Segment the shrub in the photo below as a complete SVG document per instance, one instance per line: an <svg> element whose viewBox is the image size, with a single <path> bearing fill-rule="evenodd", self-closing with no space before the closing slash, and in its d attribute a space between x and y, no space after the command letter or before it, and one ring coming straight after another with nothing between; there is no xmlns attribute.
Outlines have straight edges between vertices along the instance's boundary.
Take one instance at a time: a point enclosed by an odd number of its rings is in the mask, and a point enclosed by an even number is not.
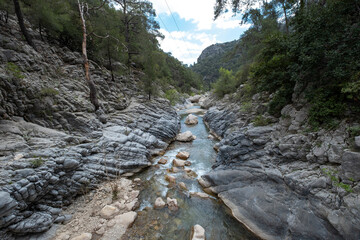
<svg viewBox="0 0 360 240"><path fill-rule="evenodd" d="M22 73L21 69L14 63L10 62L9 61L6 65L6 69L7 73L12 75L14 78L19 79L23 79L25 77Z"/></svg>
<svg viewBox="0 0 360 240"><path fill-rule="evenodd" d="M42 166L45 161L40 157L31 161L30 162L32 168L37 168L41 166Z"/></svg>
<svg viewBox="0 0 360 240"><path fill-rule="evenodd" d="M176 89L170 89L165 92L165 98L169 100L171 104L171 105L175 105L180 99L180 96Z"/></svg>
<svg viewBox="0 0 360 240"><path fill-rule="evenodd" d="M59 91L53 88L42 88L40 92L39 91L39 96L42 97L50 96L54 96L59 94Z"/></svg>
<svg viewBox="0 0 360 240"><path fill-rule="evenodd" d="M257 115L253 121L253 123L255 127L260 126L265 126L270 124L270 123L269 119L268 119L261 115L258 115L258 117Z"/></svg>

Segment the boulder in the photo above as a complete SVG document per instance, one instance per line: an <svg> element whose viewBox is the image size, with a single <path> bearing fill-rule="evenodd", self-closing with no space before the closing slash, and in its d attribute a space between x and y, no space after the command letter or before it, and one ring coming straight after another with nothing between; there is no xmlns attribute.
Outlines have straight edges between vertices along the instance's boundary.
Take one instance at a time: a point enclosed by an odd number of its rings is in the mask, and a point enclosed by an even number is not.
<svg viewBox="0 0 360 240"><path fill-rule="evenodd" d="M176 199L172 199L168 197L167 199L167 203L168 207L171 211L177 211L178 209L178 204Z"/></svg>
<svg viewBox="0 0 360 240"><path fill-rule="evenodd" d="M175 173L177 173L181 171L182 170L176 167L172 167L170 170L170 172Z"/></svg>
<svg viewBox="0 0 360 240"><path fill-rule="evenodd" d="M169 182L170 183L176 183L176 178L172 176L168 175L166 175L165 178L165 180Z"/></svg>
<svg viewBox="0 0 360 240"><path fill-rule="evenodd" d="M190 153L188 152L179 152L176 156L176 158L183 159L181 160L186 160L190 157Z"/></svg>
<svg viewBox="0 0 360 240"><path fill-rule="evenodd" d="M356 149L360 149L360 136L356 136L358 137L355 137L355 141L354 144Z"/></svg>
<svg viewBox="0 0 360 240"><path fill-rule="evenodd" d="M6 216L7 215L17 206L17 202L11 197L9 193L2 191L0 191L0 217Z"/></svg>
<svg viewBox="0 0 360 240"><path fill-rule="evenodd" d="M198 225L195 225L192 229L191 240L205 240L205 229L201 226L197 224Z"/></svg>
<svg viewBox="0 0 360 240"><path fill-rule="evenodd" d="M158 197L155 201L154 208L156 209L160 209L164 208L166 204L161 197Z"/></svg>
<svg viewBox="0 0 360 240"><path fill-rule="evenodd" d="M104 207L100 212L100 216L105 219L110 219L119 212L118 208L115 207L110 205L108 205Z"/></svg>
<svg viewBox="0 0 360 240"><path fill-rule="evenodd" d="M192 114L190 114L186 117L185 122L185 124L190 125L194 125L198 124L198 117Z"/></svg>
<svg viewBox="0 0 360 240"><path fill-rule="evenodd" d="M200 95L197 95L190 97L189 100L191 103L198 103L200 99L202 96Z"/></svg>
<svg viewBox="0 0 360 240"><path fill-rule="evenodd" d="M360 173L359 175L360 169L360 153L347 151L343 155L342 162L341 166L343 174L349 179L351 179L354 181L359 181L360 179Z"/></svg>
<svg viewBox="0 0 360 240"><path fill-rule="evenodd" d="M186 191L188 190L185 183L184 182L180 182L179 184L180 188Z"/></svg>
<svg viewBox="0 0 360 240"><path fill-rule="evenodd" d="M186 131L186 132L178 134L176 138L177 141L185 142L189 142L195 140L196 138L197 137L193 135L190 131Z"/></svg>
<svg viewBox="0 0 360 240"><path fill-rule="evenodd" d="M167 163L167 159L163 158L161 158L158 162L158 164L166 164Z"/></svg>
<svg viewBox="0 0 360 240"><path fill-rule="evenodd" d="M187 161L175 159L173 161L173 166L178 167L184 167L186 162Z"/></svg>

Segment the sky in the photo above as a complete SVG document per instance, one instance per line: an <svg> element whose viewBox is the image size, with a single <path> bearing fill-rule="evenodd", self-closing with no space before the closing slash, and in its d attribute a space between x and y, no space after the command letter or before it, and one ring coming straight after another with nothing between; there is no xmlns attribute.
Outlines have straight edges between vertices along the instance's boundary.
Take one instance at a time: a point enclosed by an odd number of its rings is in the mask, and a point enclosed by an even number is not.
<svg viewBox="0 0 360 240"><path fill-rule="evenodd" d="M243 32L250 26L248 25L240 25L240 16L233 17L233 13L229 12L220 17L214 22L213 15L215 0L150 0L152 3L157 15L156 21L160 24L160 31L166 38L160 41L161 48L166 52L170 52L175 57L185 64L192 64L196 62L198 57L204 49L212 44L226 42L238 39Z"/></svg>

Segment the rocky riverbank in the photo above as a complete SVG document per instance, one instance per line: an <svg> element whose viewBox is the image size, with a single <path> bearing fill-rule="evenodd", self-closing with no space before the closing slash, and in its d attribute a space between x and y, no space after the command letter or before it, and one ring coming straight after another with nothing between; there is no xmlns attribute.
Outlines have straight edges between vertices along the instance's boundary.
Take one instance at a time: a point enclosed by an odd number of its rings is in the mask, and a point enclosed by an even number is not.
<svg viewBox="0 0 360 240"><path fill-rule="evenodd" d="M22 42L20 32L14 19L10 18L7 25L0 21L0 197L0 239L11 239L15 236L32 234L46 231L55 223L66 222L68 218L61 210L72 203L74 198L98 187L102 181L130 175L151 164L150 160L152 156L162 153L176 136L180 128L178 115L167 100L159 98L148 101L138 88L138 76L136 72L126 76L118 77L112 82L110 72L92 61L90 69L94 82L98 88L101 110L93 114L93 107L88 98L89 92L84 76L81 54L39 40L39 35L30 29L38 48L37 52Z"/></svg>
<svg viewBox="0 0 360 240"><path fill-rule="evenodd" d="M360 153L355 150L357 144L347 130L355 124L344 120L333 130L307 131L306 127L307 113L307 108L288 105L282 109L282 117L278 119L269 116L265 113L266 105L260 94L253 96L251 106L245 106L228 98L218 102L212 101L210 97L205 101L207 106L214 105L207 112L204 118L210 128L222 141L214 146L218 151L217 159L212 171L201 177L200 182L206 190L217 194L232 211L234 216L256 234L265 239L360 239L360 190L359 185Z"/></svg>

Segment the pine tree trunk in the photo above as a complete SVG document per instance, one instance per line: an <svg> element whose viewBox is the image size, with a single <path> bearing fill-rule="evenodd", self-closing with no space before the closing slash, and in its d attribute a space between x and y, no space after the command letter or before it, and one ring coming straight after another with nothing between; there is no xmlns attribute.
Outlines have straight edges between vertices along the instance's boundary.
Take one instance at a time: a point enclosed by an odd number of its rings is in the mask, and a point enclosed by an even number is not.
<svg viewBox="0 0 360 240"><path fill-rule="evenodd" d="M285 3L283 0L282 5L284 13L286 28L286 33L289 33L289 27L287 15L285 4Z"/></svg>
<svg viewBox="0 0 360 240"><path fill-rule="evenodd" d="M97 97L97 92L96 87L93 81L91 80L89 68L89 63L87 55L87 35L86 24L84 16L84 5L81 4L79 0L78 1L79 11L82 25L83 33L82 51L84 62L85 77L89 87L90 91L90 100L93 105L94 105L95 109L95 111L99 109L99 103Z"/></svg>
<svg viewBox="0 0 360 240"><path fill-rule="evenodd" d="M25 38L27 42L33 49L37 50L35 45L32 40L31 36L29 35L25 26L23 16L20 5L18 0L13 0L15 10L16 16L17 14L18 21L21 31Z"/></svg>

